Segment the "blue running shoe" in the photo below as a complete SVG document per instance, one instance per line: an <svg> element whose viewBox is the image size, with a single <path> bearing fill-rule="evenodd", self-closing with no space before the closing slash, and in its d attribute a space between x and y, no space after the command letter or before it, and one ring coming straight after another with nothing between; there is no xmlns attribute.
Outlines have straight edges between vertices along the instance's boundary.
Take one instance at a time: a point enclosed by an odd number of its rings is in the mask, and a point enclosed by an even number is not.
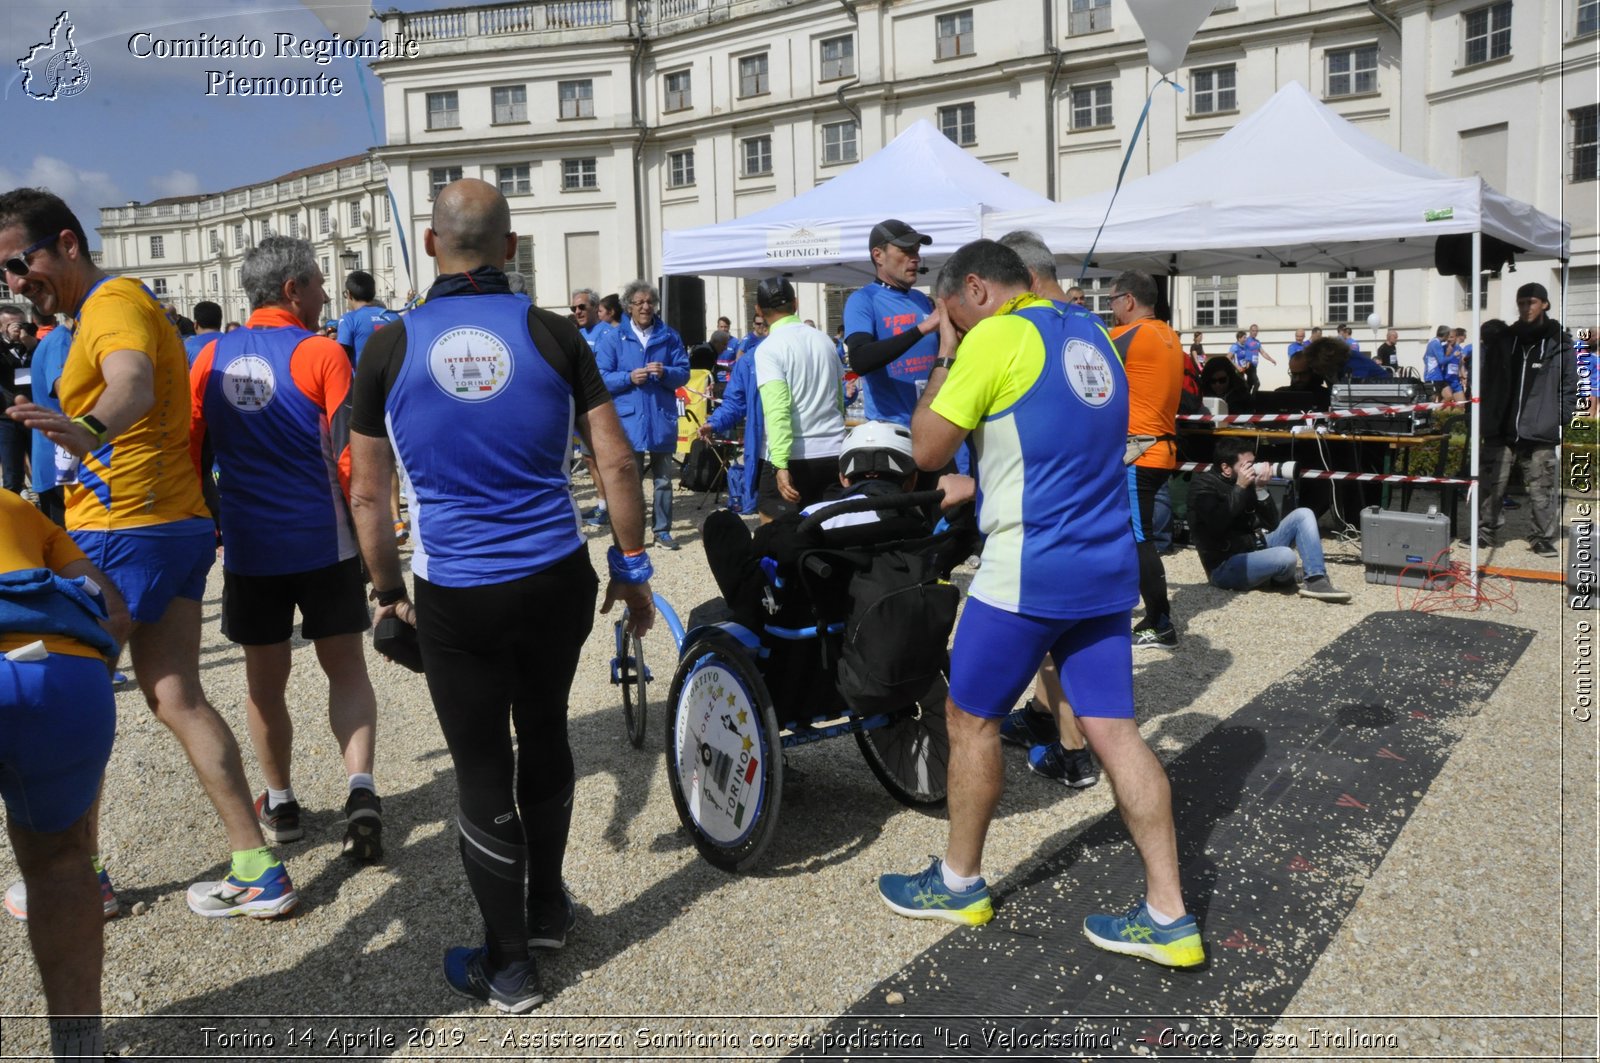
<svg viewBox="0 0 1600 1063"><path fill-rule="evenodd" d="M584 517L583 524L588 527L599 528L608 527L610 523L609 510L596 507L592 512Z"/></svg>
<svg viewBox="0 0 1600 1063"><path fill-rule="evenodd" d="M913 875L886 874L880 877L878 885L880 897L891 910L912 918L935 919L968 926L978 926L990 921L994 914L986 882L981 878L966 891L952 891L944 884L941 859L935 857L926 871Z"/></svg>
<svg viewBox="0 0 1600 1063"><path fill-rule="evenodd" d="M188 906L197 914L207 917L224 917L247 916L263 919L275 918L289 913L297 906L299 899L283 864L279 862L253 881L238 880L231 872L222 881L195 883L187 892Z"/></svg>
<svg viewBox="0 0 1600 1063"><path fill-rule="evenodd" d="M501 1011L513 1014L527 1013L544 1001L544 995L538 981L536 967L531 957L525 964L515 964L512 969L491 975L487 968L487 949L461 946L448 950L443 959L444 976L451 989L460 995L485 1002Z"/></svg>
<svg viewBox="0 0 1600 1063"><path fill-rule="evenodd" d="M1024 705L1013 709L1001 722L1001 738L1003 742L1026 747L1059 741L1059 728L1052 714L1040 708L1036 699L1030 697Z"/></svg>
<svg viewBox="0 0 1600 1063"><path fill-rule="evenodd" d="M1094 786L1100 778L1088 748L1073 750L1065 749L1058 741L1032 747L1029 753L1029 767L1032 772L1045 778L1060 782L1071 788L1085 788Z"/></svg>
<svg viewBox="0 0 1600 1063"><path fill-rule="evenodd" d="M668 531L654 532L654 544L668 550L675 551L679 549L679 545Z"/></svg>
<svg viewBox="0 0 1600 1063"><path fill-rule="evenodd" d="M1197 924L1192 915L1187 914L1165 927L1158 927L1150 917L1145 901L1141 900L1132 907L1126 915L1092 914L1084 920L1084 933L1095 946L1104 950L1148 959L1165 966L1182 968L1195 967L1205 962L1206 955Z"/></svg>

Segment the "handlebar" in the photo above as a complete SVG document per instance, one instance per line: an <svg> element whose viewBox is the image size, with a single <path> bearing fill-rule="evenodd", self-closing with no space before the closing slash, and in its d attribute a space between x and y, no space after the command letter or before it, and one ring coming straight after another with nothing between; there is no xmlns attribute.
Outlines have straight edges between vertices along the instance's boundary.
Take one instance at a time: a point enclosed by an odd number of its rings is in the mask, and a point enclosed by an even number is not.
<svg viewBox="0 0 1600 1063"><path fill-rule="evenodd" d="M917 509L942 502L944 495L942 488L933 490L902 493L890 493L853 499L833 504L803 519L797 529L797 534L802 536L818 531L826 520L839 516L853 513L911 509Z"/></svg>

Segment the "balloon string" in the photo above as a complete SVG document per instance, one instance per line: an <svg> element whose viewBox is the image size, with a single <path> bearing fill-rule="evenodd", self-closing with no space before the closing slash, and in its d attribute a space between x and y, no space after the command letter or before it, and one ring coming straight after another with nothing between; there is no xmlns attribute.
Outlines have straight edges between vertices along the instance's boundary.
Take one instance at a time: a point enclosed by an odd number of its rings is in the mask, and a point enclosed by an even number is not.
<svg viewBox="0 0 1600 1063"><path fill-rule="evenodd" d="M1163 75L1159 81L1151 88L1124 156L1110 201L1087 254L1084 258L1077 283L1081 286L1084 282L1100 237L1106 225L1114 205L1136 145L1153 101L1153 94L1161 84L1171 84L1177 92L1184 92L1184 88Z"/></svg>
<svg viewBox="0 0 1600 1063"><path fill-rule="evenodd" d="M408 278L412 276L404 225L400 221L399 207L391 185L386 175L385 190L394 224L394 230L399 242L402 254L402 262ZM358 73L357 82L360 87L370 130L375 144L381 143L383 139L380 134L367 84L364 64L358 59L353 59Z"/></svg>

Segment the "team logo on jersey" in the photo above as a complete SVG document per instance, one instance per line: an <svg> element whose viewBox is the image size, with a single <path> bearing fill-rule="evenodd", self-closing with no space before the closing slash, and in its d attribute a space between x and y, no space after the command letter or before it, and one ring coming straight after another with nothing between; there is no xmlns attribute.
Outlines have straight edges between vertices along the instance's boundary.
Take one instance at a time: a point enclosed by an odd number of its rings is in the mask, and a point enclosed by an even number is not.
<svg viewBox="0 0 1600 1063"><path fill-rule="evenodd" d="M502 390L510 381L514 368L510 349L497 335L478 327L458 327L443 333L433 344L429 352L429 367L436 384L449 396L466 401L479 401L491 398Z"/></svg>
<svg viewBox="0 0 1600 1063"><path fill-rule="evenodd" d="M235 359L223 370L222 389L223 397L237 409L249 413L260 411L270 405L276 393L275 377L271 364L264 358L253 355L246 355Z"/></svg>
<svg viewBox="0 0 1600 1063"><path fill-rule="evenodd" d="M1062 350L1061 362L1066 380L1076 396L1090 406L1098 408L1110 402L1115 393L1115 377L1107 356L1091 342L1074 338L1067 341Z"/></svg>

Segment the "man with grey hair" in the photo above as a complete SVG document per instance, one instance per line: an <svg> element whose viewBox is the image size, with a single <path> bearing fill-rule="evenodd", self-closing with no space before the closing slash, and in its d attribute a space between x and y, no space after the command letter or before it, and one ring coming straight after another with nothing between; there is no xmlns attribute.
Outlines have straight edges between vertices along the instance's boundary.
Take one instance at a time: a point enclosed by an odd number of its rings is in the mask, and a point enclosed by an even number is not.
<svg viewBox="0 0 1600 1063"><path fill-rule="evenodd" d="M628 318L606 334L595 353L598 366L634 451L641 475L650 475L654 484L652 529L655 542L670 551L679 548L670 533L678 426L676 390L689 381L688 353L679 334L659 318L660 296L654 286L641 279L628 283L621 297Z"/></svg>
<svg viewBox="0 0 1600 1063"><path fill-rule="evenodd" d="M597 351L604 336L615 327L601 320L600 311L600 296L591 288L580 288L572 292L569 308L579 332L592 350ZM603 480L600 476L593 454L580 442L580 453L596 491L596 505L582 513L586 525L592 527L606 527L609 521L608 507Z"/></svg>
<svg viewBox="0 0 1600 1063"><path fill-rule="evenodd" d="M374 861L382 857L381 806L372 777L377 704L365 663L363 639L369 620L348 503L351 364L341 344L315 331L328 300L311 245L304 240L272 235L245 254L241 276L253 310L244 328L219 337L202 349L191 370L190 450L197 462L208 438L219 470L218 490L225 551L221 627L224 637L243 647L247 684L247 721L267 786L254 805L265 838L279 844L302 839L301 808L290 782L293 724L285 696L292 664L291 645L295 612L329 682L328 716L347 774L345 851L358 860Z"/></svg>

